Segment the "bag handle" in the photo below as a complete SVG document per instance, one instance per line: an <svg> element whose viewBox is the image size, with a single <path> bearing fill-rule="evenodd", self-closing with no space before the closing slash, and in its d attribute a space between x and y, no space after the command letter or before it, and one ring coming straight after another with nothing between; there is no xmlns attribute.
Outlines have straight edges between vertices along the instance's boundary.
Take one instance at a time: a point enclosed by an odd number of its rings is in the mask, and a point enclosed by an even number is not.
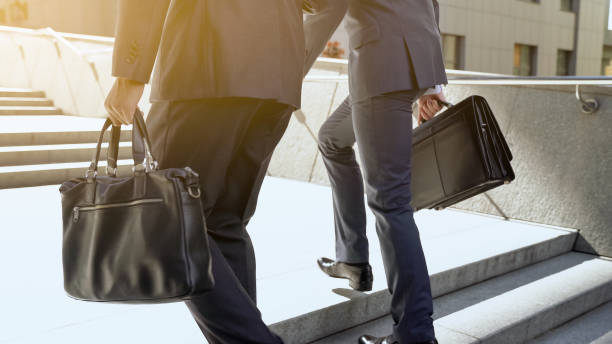
<svg viewBox="0 0 612 344"><path fill-rule="evenodd" d="M436 99L436 100L440 106L445 107L448 109L449 109L455 105L449 102L438 99ZM425 123L429 120L424 120L420 123L423 124Z"/></svg>
<svg viewBox="0 0 612 344"><path fill-rule="evenodd" d="M134 126L132 132L132 153L134 161L134 172L138 172L144 170L147 172L157 170L159 165L152 153L151 148L151 143L144 119L141 110L137 108L134 117Z"/></svg>
<svg viewBox="0 0 612 344"><path fill-rule="evenodd" d="M455 105L449 102L438 99L436 99L440 106L450 108L453 106Z"/></svg>
<svg viewBox="0 0 612 344"><path fill-rule="evenodd" d="M107 151L107 162L106 171L108 176L116 177L117 171L117 164L119 147L121 132L121 127L113 125L111 131L111 135Z"/></svg>
<svg viewBox="0 0 612 344"><path fill-rule="evenodd" d="M134 162L133 173L144 172L149 172L158 168L158 163L152 154L150 149L151 145L147 129L141 110L137 108L134 115L134 126L132 132L132 150ZM107 162L108 160L107 171L110 176L116 176L117 159L120 136L120 126L113 126L111 120L107 119L104 124L99 137L94 155L85 176L88 182L92 182L97 177L100 154L105 132L112 126L111 137L109 144Z"/></svg>

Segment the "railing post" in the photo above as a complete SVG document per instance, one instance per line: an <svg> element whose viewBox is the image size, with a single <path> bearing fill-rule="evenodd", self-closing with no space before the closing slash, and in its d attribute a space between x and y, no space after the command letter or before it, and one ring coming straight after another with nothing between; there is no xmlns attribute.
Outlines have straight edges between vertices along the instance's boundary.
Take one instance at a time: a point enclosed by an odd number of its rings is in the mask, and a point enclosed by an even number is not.
<svg viewBox="0 0 612 344"><path fill-rule="evenodd" d="M587 99L583 98L580 88L580 85L576 85L576 98L580 101L581 105L581 109L584 114L593 114L599 109L599 105L598 101L594 98L590 99Z"/></svg>

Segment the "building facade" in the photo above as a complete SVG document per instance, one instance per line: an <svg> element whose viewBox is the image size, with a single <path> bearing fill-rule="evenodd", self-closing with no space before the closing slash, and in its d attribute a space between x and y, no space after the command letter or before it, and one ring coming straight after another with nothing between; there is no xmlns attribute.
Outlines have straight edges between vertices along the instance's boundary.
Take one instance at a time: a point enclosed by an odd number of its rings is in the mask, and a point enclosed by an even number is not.
<svg viewBox="0 0 612 344"><path fill-rule="evenodd" d="M612 34L607 31L609 0L440 0L440 23L446 68L503 74L551 76L553 75L600 75L603 69L604 47L604 37L608 37L609 47L609 57L612 58ZM340 47L347 46L348 38L342 26L331 39L339 42Z"/></svg>

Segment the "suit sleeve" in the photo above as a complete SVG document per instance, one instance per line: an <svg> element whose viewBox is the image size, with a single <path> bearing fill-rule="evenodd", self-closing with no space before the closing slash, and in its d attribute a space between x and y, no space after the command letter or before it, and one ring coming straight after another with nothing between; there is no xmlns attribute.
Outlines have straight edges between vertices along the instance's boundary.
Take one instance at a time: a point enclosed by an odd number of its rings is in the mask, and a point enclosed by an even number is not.
<svg viewBox="0 0 612 344"><path fill-rule="evenodd" d="M144 83L149 82L152 69L155 61L170 0L118 0L118 10L113 57L113 76L126 78Z"/></svg>
<svg viewBox="0 0 612 344"><path fill-rule="evenodd" d="M307 74L337 28L346 14L348 6L348 0L336 0L327 2L325 6L316 14L308 15L304 21L304 27L306 54L304 70L304 75Z"/></svg>

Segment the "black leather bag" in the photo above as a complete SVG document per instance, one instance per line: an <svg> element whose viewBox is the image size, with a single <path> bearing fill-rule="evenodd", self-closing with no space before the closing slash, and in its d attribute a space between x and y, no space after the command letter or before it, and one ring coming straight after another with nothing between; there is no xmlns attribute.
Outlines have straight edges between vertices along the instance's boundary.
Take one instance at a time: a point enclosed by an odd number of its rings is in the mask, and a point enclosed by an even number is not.
<svg viewBox="0 0 612 344"><path fill-rule="evenodd" d="M69 296L80 300L125 303L164 303L184 300L207 291L213 287L209 247L201 204L198 175L188 167L159 170L150 149L151 145L141 113L136 111L133 133L134 175L121 178L115 176L120 127L113 127L108 151L109 156L107 168L109 176L98 176L98 162L104 133L111 125L110 119L105 122L98 142L95 155L85 177L64 182L61 187L63 220L63 259L64 287Z"/></svg>
<svg viewBox="0 0 612 344"><path fill-rule="evenodd" d="M511 182L516 177L511 165L512 155L495 118L486 100L479 96L472 96L455 105L416 128L413 132L412 161L412 206L415 211L426 208L433 209L442 209L503 184Z"/></svg>

